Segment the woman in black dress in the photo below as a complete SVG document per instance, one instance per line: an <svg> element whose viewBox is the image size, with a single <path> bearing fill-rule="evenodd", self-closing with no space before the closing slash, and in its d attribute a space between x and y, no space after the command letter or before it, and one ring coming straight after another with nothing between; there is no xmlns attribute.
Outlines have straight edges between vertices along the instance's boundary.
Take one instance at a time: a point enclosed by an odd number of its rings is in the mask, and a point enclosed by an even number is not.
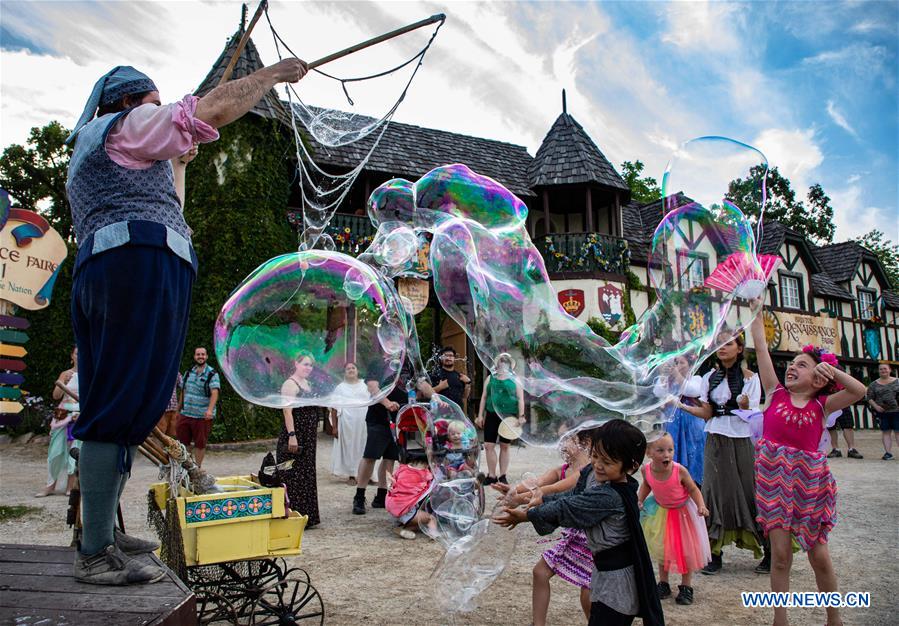
<svg viewBox="0 0 899 626"><path fill-rule="evenodd" d="M316 461L317 428L319 416L319 408L310 406L283 409L284 423L278 439L277 448L277 464L292 459L294 463L291 469L279 473L286 487L291 509L308 516L307 528L317 525L320 521L317 493ZM283 397L297 397L312 395L312 386L309 378L314 366L314 360L310 352L302 351L295 356L293 373L280 388Z"/></svg>

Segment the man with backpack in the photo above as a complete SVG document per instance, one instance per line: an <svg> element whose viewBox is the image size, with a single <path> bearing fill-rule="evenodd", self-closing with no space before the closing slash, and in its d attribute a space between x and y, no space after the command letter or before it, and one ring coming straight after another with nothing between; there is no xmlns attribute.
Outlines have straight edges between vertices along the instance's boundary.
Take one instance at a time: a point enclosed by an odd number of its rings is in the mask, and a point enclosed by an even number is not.
<svg viewBox="0 0 899 626"><path fill-rule="evenodd" d="M207 350L203 347L196 347L194 354L195 365L183 375L180 411L177 428L177 437L180 442L189 448L193 442L193 456L198 466L202 465L206 446L216 412L216 406L221 386L218 373L207 364Z"/></svg>

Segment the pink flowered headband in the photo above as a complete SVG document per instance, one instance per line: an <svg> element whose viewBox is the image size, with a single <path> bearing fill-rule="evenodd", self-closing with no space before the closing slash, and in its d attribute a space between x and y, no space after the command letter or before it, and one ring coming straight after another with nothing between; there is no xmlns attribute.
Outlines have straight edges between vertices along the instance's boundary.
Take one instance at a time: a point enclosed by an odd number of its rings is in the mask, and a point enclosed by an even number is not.
<svg viewBox="0 0 899 626"><path fill-rule="evenodd" d="M820 361L828 364L835 368L842 369L835 354L823 349L810 344L802 348L802 352L815 356ZM842 385L836 381L832 381L825 392L830 393L843 389Z"/></svg>
<svg viewBox="0 0 899 626"><path fill-rule="evenodd" d="M802 352L815 355L821 362L824 362L834 367L839 367L839 363L837 357L833 353L810 344L802 348Z"/></svg>

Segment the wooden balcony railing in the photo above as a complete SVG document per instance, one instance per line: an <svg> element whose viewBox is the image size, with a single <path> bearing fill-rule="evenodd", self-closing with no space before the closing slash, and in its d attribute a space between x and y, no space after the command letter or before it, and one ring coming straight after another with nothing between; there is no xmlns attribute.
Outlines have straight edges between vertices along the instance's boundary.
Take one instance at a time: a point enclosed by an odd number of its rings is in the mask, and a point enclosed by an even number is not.
<svg viewBox="0 0 899 626"><path fill-rule="evenodd" d="M534 241L543 256L547 270L551 273L567 272L580 273L598 272L625 275L629 267L630 255L626 240L613 236L596 233L550 233Z"/></svg>

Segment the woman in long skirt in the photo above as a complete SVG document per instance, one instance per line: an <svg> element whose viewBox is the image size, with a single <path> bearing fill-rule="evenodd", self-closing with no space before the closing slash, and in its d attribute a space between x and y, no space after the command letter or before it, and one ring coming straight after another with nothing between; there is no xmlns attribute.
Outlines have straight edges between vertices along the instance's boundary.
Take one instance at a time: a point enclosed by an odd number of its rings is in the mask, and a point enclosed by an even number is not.
<svg viewBox="0 0 899 626"><path fill-rule="evenodd" d="M316 449L319 411L317 407L306 406L297 408L283 408L284 425L278 439L276 454L278 464L293 459L293 467L279 473L285 484L291 509L308 517L307 528L317 525L320 521L317 493L316 462ZM313 394L309 377L314 366L314 360L310 353L300 352L294 361L295 371L282 386L281 392L283 396L300 396Z"/></svg>

